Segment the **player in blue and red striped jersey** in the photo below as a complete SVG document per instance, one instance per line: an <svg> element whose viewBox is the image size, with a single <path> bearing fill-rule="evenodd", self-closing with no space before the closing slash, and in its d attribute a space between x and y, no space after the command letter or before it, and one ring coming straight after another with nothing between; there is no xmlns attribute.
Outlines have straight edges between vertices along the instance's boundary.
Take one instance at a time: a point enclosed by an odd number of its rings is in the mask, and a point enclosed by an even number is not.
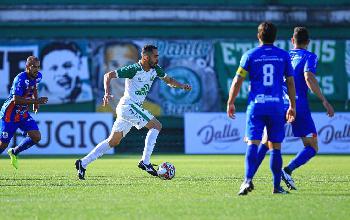
<svg viewBox="0 0 350 220"><path fill-rule="evenodd" d="M293 121L295 117L295 91L293 75L293 71L288 53L285 51L274 46L273 43L275 41L277 29L271 22L262 22L258 28L258 37L260 46L250 50L243 54L239 67L232 83L227 104L227 113L229 117L235 118L235 108L234 103L243 82L249 72L249 76L251 89L249 94L247 111L246 130L246 135L248 139L248 143L245 162L245 178L240 188L238 195L246 195L255 188L252 182L256 169L258 157L257 156L258 146L262 138L264 127L266 126L270 144L273 149L271 153L270 167L273 175L273 193L288 193L280 186L281 178L282 160L280 148L284 137L284 132L285 116L289 121ZM282 86L284 77L286 78L290 100L290 107L285 115L283 103L283 90Z"/></svg>
<svg viewBox="0 0 350 220"><path fill-rule="evenodd" d="M42 75L39 71L40 67L40 62L38 58L34 56L28 56L26 63L26 70L18 74L14 79L10 92L10 94L3 105L0 112L0 154L7 148L10 141L18 128L22 130L26 136L17 147L8 149L8 153L11 159L11 164L18 170L18 166L17 155L21 152L29 148L40 141L41 135L36 122L29 114L29 105L33 105L33 112L37 112L40 104L46 104L48 100L47 96L38 98L37 85L42 80Z"/></svg>

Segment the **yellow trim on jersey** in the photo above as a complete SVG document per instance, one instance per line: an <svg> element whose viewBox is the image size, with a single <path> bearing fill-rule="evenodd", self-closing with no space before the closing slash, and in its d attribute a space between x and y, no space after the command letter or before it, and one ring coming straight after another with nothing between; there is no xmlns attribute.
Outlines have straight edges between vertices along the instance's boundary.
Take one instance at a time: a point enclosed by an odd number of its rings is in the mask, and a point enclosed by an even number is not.
<svg viewBox="0 0 350 220"><path fill-rule="evenodd" d="M248 72L249 71L247 71L240 66L237 70L236 73L236 75L238 75L244 78L247 76Z"/></svg>

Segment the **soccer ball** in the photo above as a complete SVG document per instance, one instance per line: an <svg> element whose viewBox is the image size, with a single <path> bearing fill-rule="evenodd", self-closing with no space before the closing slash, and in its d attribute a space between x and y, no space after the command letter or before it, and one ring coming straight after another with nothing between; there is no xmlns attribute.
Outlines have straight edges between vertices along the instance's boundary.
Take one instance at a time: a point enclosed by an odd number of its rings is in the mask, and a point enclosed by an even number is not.
<svg viewBox="0 0 350 220"><path fill-rule="evenodd" d="M171 180L175 175L175 169L174 165L168 162L162 162L158 167L157 173L160 178L164 180Z"/></svg>

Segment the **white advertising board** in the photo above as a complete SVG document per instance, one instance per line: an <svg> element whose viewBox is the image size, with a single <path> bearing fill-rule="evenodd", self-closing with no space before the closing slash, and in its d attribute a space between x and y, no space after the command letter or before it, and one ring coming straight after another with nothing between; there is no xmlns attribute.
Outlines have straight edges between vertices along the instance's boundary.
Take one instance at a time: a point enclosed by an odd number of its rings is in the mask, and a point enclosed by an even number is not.
<svg viewBox="0 0 350 220"><path fill-rule="evenodd" d="M101 141L108 137L113 124L113 117L112 113L69 113L48 113L30 114L37 122L42 138L39 144L34 146L27 150L22 152L21 155L28 154L32 155L37 154L43 155L54 154L87 154ZM23 136L17 136L12 139L10 146L16 145L22 140ZM112 148L107 154L111 154L114 152Z"/></svg>
<svg viewBox="0 0 350 220"><path fill-rule="evenodd" d="M185 116L185 154L244 154L246 150L246 144L244 143L245 119L245 113L237 113L234 120L227 117L226 113L187 113ZM332 154L350 154L350 113L336 113L333 118L326 117L325 113L312 113L318 134L319 149L319 153ZM298 138L293 137L290 125L286 124L285 130L286 136L282 146L282 153L298 153L303 147L302 141Z"/></svg>

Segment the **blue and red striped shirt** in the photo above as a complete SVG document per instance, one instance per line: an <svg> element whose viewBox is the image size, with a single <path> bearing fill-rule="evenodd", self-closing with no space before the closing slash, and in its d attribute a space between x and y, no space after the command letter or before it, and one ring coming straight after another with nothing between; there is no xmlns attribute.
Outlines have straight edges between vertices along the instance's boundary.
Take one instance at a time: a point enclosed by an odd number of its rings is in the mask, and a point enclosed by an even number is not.
<svg viewBox="0 0 350 220"><path fill-rule="evenodd" d="M31 99L35 90L37 89L37 84L42 80L42 75L39 71L36 78L34 79L29 78L26 72L20 72L14 79L10 92L9 96L6 100L1 109L0 113L0 117L7 122L18 122L24 119L28 118L29 114L28 112L29 108L29 105L17 104L14 103L14 95L24 97L22 98Z"/></svg>

